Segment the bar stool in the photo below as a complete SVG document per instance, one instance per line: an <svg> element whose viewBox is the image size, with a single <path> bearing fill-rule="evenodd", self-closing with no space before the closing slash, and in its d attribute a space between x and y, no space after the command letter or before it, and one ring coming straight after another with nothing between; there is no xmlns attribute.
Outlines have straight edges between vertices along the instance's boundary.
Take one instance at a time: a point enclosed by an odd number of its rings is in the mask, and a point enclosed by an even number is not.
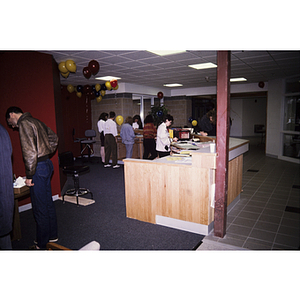
<svg viewBox="0 0 300 300"><path fill-rule="evenodd" d="M94 154L94 152L91 146L93 144L97 142L94 139L95 136L96 138L96 134L95 130L91 129L85 131L85 135L87 139L82 140L80 141L81 145L81 155L82 157L84 152L87 148L88 152L88 157L90 162L90 158L91 154ZM83 146L84 144L84 148Z"/></svg>

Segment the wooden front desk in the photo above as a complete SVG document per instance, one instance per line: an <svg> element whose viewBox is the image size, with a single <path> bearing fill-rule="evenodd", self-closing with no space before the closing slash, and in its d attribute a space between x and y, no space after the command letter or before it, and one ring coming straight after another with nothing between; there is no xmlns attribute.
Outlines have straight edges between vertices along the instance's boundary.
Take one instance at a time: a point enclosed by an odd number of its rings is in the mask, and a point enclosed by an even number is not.
<svg viewBox="0 0 300 300"><path fill-rule="evenodd" d="M170 156L152 161L146 160L128 159L124 159L125 185L126 209L127 217L143 221L175 228L201 234L208 234L213 227L214 213L214 191L216 163L216 159L217 153L204 152L193 152L191 158L183 158ZM238 198L242 188L243 153L248 150L248 141L237 139L230 139L230 144L228 178L228 195L227 204L230 205L234 200Z"/></svg>

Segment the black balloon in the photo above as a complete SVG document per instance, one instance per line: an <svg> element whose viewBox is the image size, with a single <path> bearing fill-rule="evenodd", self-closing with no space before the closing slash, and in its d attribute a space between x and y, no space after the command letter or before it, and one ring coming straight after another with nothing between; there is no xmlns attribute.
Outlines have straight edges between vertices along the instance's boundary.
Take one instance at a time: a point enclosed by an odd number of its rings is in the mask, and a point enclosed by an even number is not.
<svg viewBox="0 0 300 300"><path fill-rule="evenodd" d="M77 92L82 92L83 88L82 85L78 85L77 88Z"/></svg>

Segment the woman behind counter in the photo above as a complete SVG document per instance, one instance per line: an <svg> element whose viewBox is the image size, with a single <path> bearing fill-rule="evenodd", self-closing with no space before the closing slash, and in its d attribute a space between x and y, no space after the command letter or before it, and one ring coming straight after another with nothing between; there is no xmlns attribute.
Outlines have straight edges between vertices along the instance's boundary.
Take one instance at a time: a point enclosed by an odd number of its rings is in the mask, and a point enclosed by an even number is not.
<svg viewBox="0 0 300 300"><path fill-rule="evenodd" d="M133 122L133 118L129 116L128 116L125 121L125 124L122 125L120 135L122 139L122 143L125 144L126 150L126 158L131 158L132 156L133 151L133 147L135 140L135 134L132 126Z"/></svg>
<svg viewBox="0 0 300 300"><path fill-rule="evenodd" d="M155 139L157 132L152 115L147 115L144 121L143 136L143 142L144 150L143 159L148 159L152 160L156 158L157 156L156 147L156 143ZM149 156L150 153L150 158Z"/></svg>
<svg viewBox="0 0 300 300"><path fill-rule="evenodd" d="M172 125L173 121L174 121L173 117L169 114L167 114L163 119L163 123L160 124L157 130L157 136L156 149L158 154L160 158L166 156L170 155L170 151L171 151L170 147L171 141L168 130L167 128ZM173 141L179 140L175 137L174 139L173 137Z"/></svg>

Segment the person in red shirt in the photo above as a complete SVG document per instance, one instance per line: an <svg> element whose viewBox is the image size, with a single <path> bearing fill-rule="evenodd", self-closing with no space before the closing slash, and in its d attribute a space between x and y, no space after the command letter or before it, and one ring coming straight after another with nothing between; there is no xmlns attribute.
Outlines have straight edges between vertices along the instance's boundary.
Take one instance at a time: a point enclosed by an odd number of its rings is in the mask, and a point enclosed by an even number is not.
<svg viewBox="0 0 300 300"><path fill-rule="evenodd" d="M154 121L152 115L147 115L144 121L143 136L143 140L144 150L143 159L148 159L152 160L156 158L157 157L156 146L155 137L156 139L157 130L154 124Z"/></svg>

